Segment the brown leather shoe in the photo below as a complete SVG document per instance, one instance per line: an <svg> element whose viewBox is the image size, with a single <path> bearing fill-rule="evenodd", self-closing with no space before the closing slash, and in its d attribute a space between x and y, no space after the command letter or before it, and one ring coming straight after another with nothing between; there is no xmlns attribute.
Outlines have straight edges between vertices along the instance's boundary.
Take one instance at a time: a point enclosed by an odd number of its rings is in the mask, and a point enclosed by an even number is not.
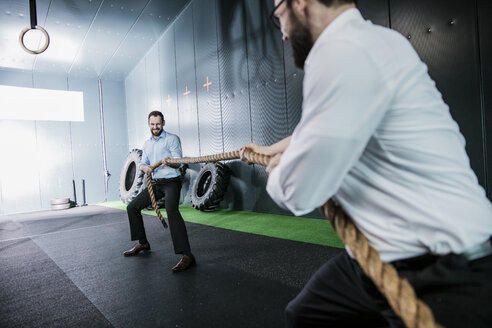
<svg viewBox="0 0 492 328"><path fill-rule="evenodd" d="M183 255L183 256L181 259L172 269L173 272L179 272L187 269L192 266L196 264L196 262L194 257L191 253L191 256L187 255Z"/></svg>
<svg viewBox="0 0 492 328"><path fill-rule="evenodd" d="M137 255L139 252L144 251L150 250L150 245L148 242L144 244L136 243L133 248L124 252L123 254L126 256L130 256Z"/></svg>

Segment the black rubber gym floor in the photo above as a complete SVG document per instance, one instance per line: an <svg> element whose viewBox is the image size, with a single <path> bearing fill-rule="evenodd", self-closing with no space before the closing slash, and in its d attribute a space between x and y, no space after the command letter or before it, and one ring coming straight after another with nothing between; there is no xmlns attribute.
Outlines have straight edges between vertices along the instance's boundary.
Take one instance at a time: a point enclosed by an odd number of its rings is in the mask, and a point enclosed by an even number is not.
<svg viewBox="0 0 492 328"><path fill-rule="evenodd" d="M98 206L90 206L54 212L50 211L0 217L0 327L245 327L284 327L284 307L298 293L309 278L326 260L338 253L341 249L239 232L186 222L193 253L197 259L197 266L175 275L170 269L180 258L173 253L170 234L154 216L144 216L147 234L152 249L150 253L127 258L121 253L133 245L129 238L129 227L125 211Z"/></svg>

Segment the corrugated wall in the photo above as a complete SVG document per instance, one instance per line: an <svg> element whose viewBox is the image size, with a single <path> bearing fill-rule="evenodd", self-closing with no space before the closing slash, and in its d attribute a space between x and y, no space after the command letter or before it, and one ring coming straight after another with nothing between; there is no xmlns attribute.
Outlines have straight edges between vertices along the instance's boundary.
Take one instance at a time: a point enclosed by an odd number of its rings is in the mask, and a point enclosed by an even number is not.
<svg viewBox="0 0 492 328"><path fill-rule="evenodd" d="M181 136L185 156L205 155L235 150L249 142L268 144L278 141L292 132L301 116L303 72L293 67L289 45L282 43L280 32L274 29L268 19L274 1L250 0L201 0L192 2L181 14L158 42L158 46L147 55L126 80L126 87L130 146L140 148L149 133L146 123L147 113L159 104L155 97L155 86L160 85L160 108L165 113L167 129ZM468 2L436 0L429 1L375 0L359 0L359 7L364 16L377 24L393 28L405 35L423 58L467 140L467 150L479 181L492 197L492 185L487 153L491 154L491 137L487 138L487 131L492 131L491 106L491 24L486 18L491 16L490 2L482 0ZM275 213L285 213L276 206L265 192L266 175L263 168L236 162L230 162L234 175L224 206L237 209ZM155 57L159 59L157 68Z"/></svg>

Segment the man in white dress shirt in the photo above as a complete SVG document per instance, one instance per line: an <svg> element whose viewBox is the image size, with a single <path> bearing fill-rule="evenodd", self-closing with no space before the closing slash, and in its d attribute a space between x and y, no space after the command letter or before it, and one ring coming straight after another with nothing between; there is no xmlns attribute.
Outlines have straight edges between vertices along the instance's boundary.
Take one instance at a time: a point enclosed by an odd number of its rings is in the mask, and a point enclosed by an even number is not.
<svg viewBox="0 0 492 328"><path fill-rule="evenodd" d="M492 207L469 164L465 148L465 141L427 70L409 42L399 33L364 20L352 0L276 0L272 17L281 29L284 40L291 43L295 65L304 69L302 117L292 136L270 146L247 145L242 148L274 156L267 170L269 174L267 190L276 203L298 215L306 214L333 197L344 209L385 261L393 263L401 276L407 278L421 299L432 309L437 322L447 327L492 327ZM321 267L297 297L285 308L289 327L359 327L404 326L402 322L389 307L386 301L351 256L348 248Z"/></svg>

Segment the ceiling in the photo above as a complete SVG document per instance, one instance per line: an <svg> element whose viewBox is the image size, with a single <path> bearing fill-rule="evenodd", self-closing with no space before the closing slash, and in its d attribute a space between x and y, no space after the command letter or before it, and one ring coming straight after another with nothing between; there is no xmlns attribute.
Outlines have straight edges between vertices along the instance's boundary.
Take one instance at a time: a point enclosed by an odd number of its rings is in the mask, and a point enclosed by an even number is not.
<svg viewBox="0 0 492 328"><path fill-rule="evenodd" d="M0 0L0 69L17 69L54 74L66 74L77 77L97 77L106 79L123 80L143 57L190 0L36 0L37 14L37 24L46 29L50 36L50 45L46 51L38 55L29 54L22 49L19 43L19 36L23 28L30 26L29 0ZM25 37L25 43L30 48L40 48L45 41L39 31L28 31Z"/></svg>

